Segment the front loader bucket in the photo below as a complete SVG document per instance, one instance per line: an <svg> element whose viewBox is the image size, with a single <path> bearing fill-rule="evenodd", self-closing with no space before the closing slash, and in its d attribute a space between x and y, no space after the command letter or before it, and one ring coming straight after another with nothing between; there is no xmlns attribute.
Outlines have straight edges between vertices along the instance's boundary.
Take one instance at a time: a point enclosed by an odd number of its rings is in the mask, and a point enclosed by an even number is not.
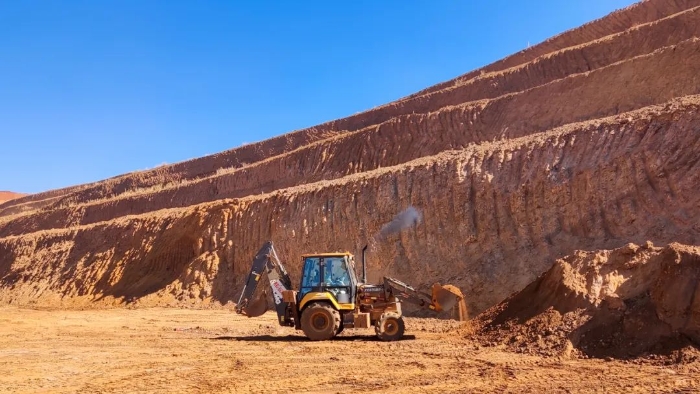
<svg viewBox="0 0 700 394"><path fill-rule="evenodd" d="M453 310L453 308L457 307L456 312L452 314L456 316L457 320L466 320L466 303L463 294L457 287L450 285L442 286L436 283L432 288L432 296L433 304L437 306L438 311L444 311Z"/></svg>
<svg viewBox="0 0 700 394"><path fill-rule="evenodd" d="M267 299L266 294L262 294L261 296L248 303L249 304L242 309L243 314L248 317L252 318L253 317L257 317L263 315L267 310Z"/></svg>

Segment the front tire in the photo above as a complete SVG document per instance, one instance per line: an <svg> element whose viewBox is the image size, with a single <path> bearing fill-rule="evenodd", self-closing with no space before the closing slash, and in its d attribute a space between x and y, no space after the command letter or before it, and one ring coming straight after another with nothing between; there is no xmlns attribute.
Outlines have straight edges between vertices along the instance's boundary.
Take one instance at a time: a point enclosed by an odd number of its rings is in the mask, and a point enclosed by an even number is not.
<svg viewBox="0 0 700 394"><path fill-rule="evenodd" d="M340 316L339 312L329 305L324 303L313 303L304 310L301 317L301 327L307 337L314 341L319 341L332 339L336 334L340 326Z"/></svg>
<svg viewBox="0 0 700 394"><path fill-rule="evenodd" d="M384 313L375 326L375 331L379 339L383 341L395 341L402 338L405 330L404 322L402 316L396 313L391 312L389 313Z"/></svg>

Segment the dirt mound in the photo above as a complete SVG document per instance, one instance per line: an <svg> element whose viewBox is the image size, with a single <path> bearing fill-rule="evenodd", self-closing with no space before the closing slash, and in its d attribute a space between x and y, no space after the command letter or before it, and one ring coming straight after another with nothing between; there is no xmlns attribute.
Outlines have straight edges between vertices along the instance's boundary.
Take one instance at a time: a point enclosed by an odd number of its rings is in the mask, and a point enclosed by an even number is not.
<svg viewBox="0 0 700 394"><path fill-rule="evenodd" d="M603 358L608 357L618 358L670 356L677 361L700 360L700 282L700 247L688 246L675 243L663 248L654 247L650 241L642 246L630 244L617 249L588 252L578 251L572 255L556 261L553 267L520 292L516 293L500 304L486 311L475 319L476 337L486 344L503 344L518 352L546 355L578 355Z"/></svg>
<svg viewBox="0 0 700 394"><path fill-rule="evenodd" d="M25 196L27 194L18 193L7 191L0 191L0 204L4 202Z"/></svg>

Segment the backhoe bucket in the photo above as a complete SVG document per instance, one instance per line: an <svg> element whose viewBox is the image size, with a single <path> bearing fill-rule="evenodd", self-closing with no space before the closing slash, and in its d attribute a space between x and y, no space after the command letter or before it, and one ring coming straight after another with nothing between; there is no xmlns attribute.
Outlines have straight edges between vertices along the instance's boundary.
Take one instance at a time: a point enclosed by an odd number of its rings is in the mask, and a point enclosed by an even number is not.
<svg viewBox="0 0 700 394"><path fill-rule="evenodd" d="M251 318L260 316L264 314L267 310L267 299L266 294L262 294L261 296L248 303L248 305L242 309L243 314Z"/></svg>
<svg viewBox="0 0 700 394"><path fill-rule="evenodd" d="M456 305L458 308L457 313L452 313L457 316L457 320L466 320L466 305L463 294L461 292L457 287L450 285L442 286L436 283L432 288L432 299L438 310L439 311L445 311L452 310Z"/></svg>

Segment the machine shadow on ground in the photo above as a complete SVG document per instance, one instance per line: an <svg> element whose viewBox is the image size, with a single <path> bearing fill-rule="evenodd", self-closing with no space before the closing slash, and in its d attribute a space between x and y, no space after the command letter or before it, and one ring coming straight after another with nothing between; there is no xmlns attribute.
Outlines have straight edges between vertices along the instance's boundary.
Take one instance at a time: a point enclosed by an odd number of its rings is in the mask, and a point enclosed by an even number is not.
<svg viewBox="0 0 700 394"><path fill-rule="evenodd" d="M226 340L235 341L258 342L313 342L304 336L292 335L283 336L261 335L254 336L219 336L210 339L213 340ZM370 335L353 335L351 336L339 336L335 337L329 341L323 341L326 342L349 341L377 342L381 342L376 336ZM416 335L405 335L397 341L416 340Z"/></svg>

